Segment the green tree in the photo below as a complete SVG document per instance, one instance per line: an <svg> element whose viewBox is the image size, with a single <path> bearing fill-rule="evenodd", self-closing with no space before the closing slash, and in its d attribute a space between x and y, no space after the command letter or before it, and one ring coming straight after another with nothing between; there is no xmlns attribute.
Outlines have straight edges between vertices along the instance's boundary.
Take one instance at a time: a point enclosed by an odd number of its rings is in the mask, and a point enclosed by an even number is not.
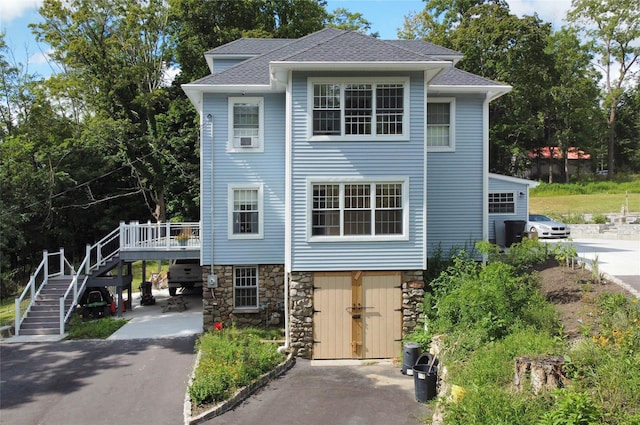
<svg viewBox="0 0 640 425"><path fill-rule="evenodd" d="M544 138L545 146L556 147L560 150L563 161L563 173L565 182L569 182L568 165L568 148L583 148L590 152L594 152L603 128L602 116L599 104L599 91L597 85L598 75L590 62L592 57L587 46L581 44L574 29L563 28L549 37L545 51L552 59L552 65L546 74L548 98L548 104L543 106L540 112L544 127ZM549 184L553 181L551 162L549 160Z"/></svg>
<svg viewBox="0 0 640 425"><path fill-rule="evenodd" d="M157 117L165 113L168 103L164 79L168 47L166 28L168 12L162 0L151 0L143 2L136 0L45 0L40 10L45 22L32 26L38 39L53 46L52 58L64 66L65 72L57 76L50 88L63 87L66 94L81 99L84 106L83 115L94 120L115 121L118 132L111 141L115 153L123 164L129 165L134 177L128 194L141 193L155 219L162 221L166 219L165 191L167 173L161 158L170 149L162 139L158 138Z"/></svg>
<svg viewBox="0 0 640 425"><path fill-rule="evenodd" d="M567 16L568 20L584 34L594 42L597 61L604 74L604 106L607 118L608 134L607 143L609 176L615 175L615 154L617 113L621 97L625 91L625 87L638 64L640 53L640 0L572 0L572 7Z"/></svg>
<svg viewBox="0 0 640 425"><path fill-rule="evenodd" d="M371 27L371 23L363 17L362 13L356 12L351 12L345 8L338 8L328 15L327 26L337 28L343 30L352 30L361 32L377 38L379 37L379 33L370 33Z"/></svg>
<svg viewBox="0 0 640 425"><path fill-rule="evenodd" d="M616 158L619 166L632 172L640 172L640 87L637 83L634 88L625 92L620 99L620 105L618 110L617 135L617 143Z"/></svg>

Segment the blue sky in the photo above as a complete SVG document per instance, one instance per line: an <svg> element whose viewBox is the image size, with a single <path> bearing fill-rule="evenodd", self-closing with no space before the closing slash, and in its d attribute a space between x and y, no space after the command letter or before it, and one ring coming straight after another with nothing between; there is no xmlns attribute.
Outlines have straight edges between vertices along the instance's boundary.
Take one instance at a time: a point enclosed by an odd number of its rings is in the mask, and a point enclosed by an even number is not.
<svg viewBox="0 0 640 425"><path fill-rule="evenodd" d="M30 73L36 73L43 76L51 75L53 64L47 63L46 56L48 45L36 42L28 27L29 23L38 22L40 18L37 9L41 4L43 0L0 0L0 31L6 32L5 41L15 56L16 61L27 65ZM372 25L372 32L378 32L382 39L397 39L397 30L403 26L405 16L409 14L423 9L425 3L421 0L327 0L327 10L332 11L338 8L345 8L352 12L360 12ZM520 16L536 13L544 20L553 23L554 27L558 28L563 24L562 20L570 6L571 0L508 0L512 12Z"/></svg>

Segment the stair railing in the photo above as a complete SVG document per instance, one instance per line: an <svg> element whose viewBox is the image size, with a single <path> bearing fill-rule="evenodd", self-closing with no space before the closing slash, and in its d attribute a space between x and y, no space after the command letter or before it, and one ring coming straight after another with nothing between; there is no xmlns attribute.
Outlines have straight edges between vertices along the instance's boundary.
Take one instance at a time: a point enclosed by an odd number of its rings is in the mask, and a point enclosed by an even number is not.
<svg viewBox="0 0 640 425"><path fill-rule="evenodd" d="M60 248L59 252L50 253L46 250L43 251L43 258L33 274L30 277L29 282L19 297L15 299L15 335L19 337L20 328L24 320L37 298L40 294L42 289L47 283L49 278L59 276L64 276L67 269L74 275L75 271L73 267L64 255L64 249ZM30 299L28 306L21 312L21 303L28 298ZM56 256L58 261L53 261Z"/></svg>
<svg viewBox="0 0 640 425"><path fill-rule="evenodd" d="M65 323L67 323L75 308L78 303L80 294L82 294L86 286L87 281L92 272L110 260L118 255L120 248L120 231L117 227L107 235L93 245L87 244L85 257L82 262L77 268L78 272L74 274L73 278L64 294L59 298L60 308L59 326L60 332L60 336L64 334ZM73 300L69 305L68 310L66 307L66 300L73 293Z"/></svg>

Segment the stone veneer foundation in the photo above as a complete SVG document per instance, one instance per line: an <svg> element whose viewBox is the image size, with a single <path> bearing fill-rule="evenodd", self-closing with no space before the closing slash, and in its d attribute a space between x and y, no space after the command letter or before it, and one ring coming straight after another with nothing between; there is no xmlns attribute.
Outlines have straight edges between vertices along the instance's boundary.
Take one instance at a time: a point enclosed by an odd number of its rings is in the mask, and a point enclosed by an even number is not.
<svg viewBox="0 0 640 425"><path fill-rule="evenodd" d="M233 299L233 265L214 266L214 271L217 276L218 287L212 290L207 288L207 283L211 270L210 266L203 266L203 328L210 331L216 322L222 322L225 326L229 326L233 323L239 327L250 326L256 327L277 326L283 326L284 322L284 267L280 265L258 265L258 308L252 309L235 309Z"/></svg>
<svg viewBox="0 0 640 425"><path fill-rule="evenodd" d="M205 283L203 291L203 325L205 330L212 329L215 322L222 322L227 326L234 322L239 326L265 326L267 318L274 312L280 313L280 325L284 322L283 312L284 270L283 265L260 265L259 270L259 303L268 305L266 314L260 308L247 313L233 309L233 266L215 266L214 269L218 279L218 288L214 289L215 301L210 290L205 287L211 270L209 266L203 267L203 278ZM289 289L289 311L290 349L298 357L311 358L313 350L313 272L292 272L290 276ZM423 270L402 271L402 337L412 332L419 323L424 295Z"/></svg>

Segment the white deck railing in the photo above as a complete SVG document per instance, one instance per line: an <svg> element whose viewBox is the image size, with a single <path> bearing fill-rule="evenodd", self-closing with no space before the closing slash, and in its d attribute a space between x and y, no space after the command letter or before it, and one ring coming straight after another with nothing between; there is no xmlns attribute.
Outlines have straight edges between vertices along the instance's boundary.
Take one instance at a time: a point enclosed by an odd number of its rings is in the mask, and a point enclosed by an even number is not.
<svg viewBox="0 0 640 425"><path fill-rule="evenodd" d="M200 224L192 222L174 223L169 222L165 223L154 223L150 222L144 223L133 222L126 224L123 221L120 225L120 249L123 251L169 251L182 249L199 250L201 245L200 236Z"/></svg>
<svg viewBox="0 0 640 425"><path fill-rule="evenodd" d="M199 250L201 246L200 239L200 224L192 222L174 223L144 223L134 222L128 223L121 222L119 226L99 241L93 245L87 245L85 258L76 271L65 257L63 249L56 253L43 252L43 258L20 297L15 299L15 333L19 336L20 327L42 287L46 284L49 277L64 276L67 269L70 271L69 275L71 282L64 295L60 297L60 334L64 334L64 327L85 287L88 276L112 259L117 257L121 251L174 251L186 249L191 250ZM21 312L21 303L26 299L30 299L29 305ZM72 294L73 300L67 309L65 301ZM58 261L51 262L49 258L59 256Z"/></svg>

